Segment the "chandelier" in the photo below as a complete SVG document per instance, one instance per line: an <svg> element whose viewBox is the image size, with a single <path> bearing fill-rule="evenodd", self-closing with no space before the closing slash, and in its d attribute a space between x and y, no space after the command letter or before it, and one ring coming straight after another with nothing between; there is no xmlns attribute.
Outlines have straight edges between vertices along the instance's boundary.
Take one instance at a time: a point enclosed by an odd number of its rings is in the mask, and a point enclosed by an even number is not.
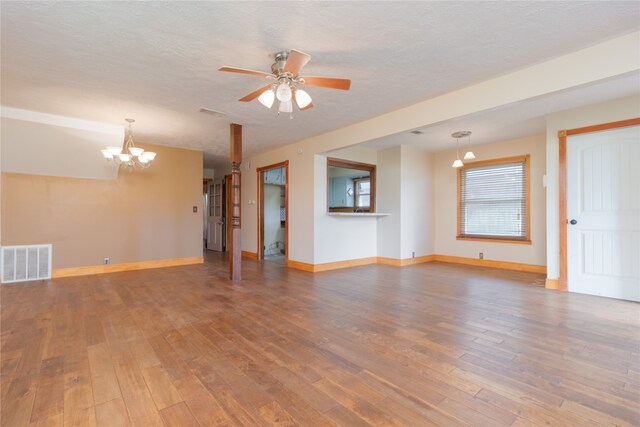
<svg viewBox="0 0 640 427"><path fill-rule="evenodd" d="M125 120L128 124L124 140L122 147L113 146L109 146L101 150L102 154L108 162L114 162L119 165L123 164L128 168L132 169L136 166L143 168L148 168L156 156L156 152L145 151L141 148L135 146L133 141L132 130L132 123L136 121L134 119L126 118Z"/></svg>
<svg viewBox="0 0 640 427"><path fill-rule="evenodd" d="M460 160L459 151L459 139L467 136L469 145L470 145L470 139L471 131L458 131L451 134L452 137L456 139L456 159L451 166L454 168L458 168L464 166L462 160ZM475 154L469 149L464 156L464 160L471 160L475 159Z"/></svg>

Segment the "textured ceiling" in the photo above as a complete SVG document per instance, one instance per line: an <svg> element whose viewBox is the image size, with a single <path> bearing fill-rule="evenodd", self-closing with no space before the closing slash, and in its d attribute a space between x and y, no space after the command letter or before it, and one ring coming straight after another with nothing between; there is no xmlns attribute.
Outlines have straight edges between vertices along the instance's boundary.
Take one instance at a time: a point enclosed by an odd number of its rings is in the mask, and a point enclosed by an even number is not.
<svg viewBox="0 0 640 427"><path fill-rule="evenodd" d="M249 155L359 121L638 29L640 9L639 2L567 2L158 2L2 2L1 16L1 101L3 105L117 124L125 117L136 118L134 134L141 141L205 150L205 163L214 167L228 155L228 122L244 124L245 153ZM353 88L348 92L309 88L315 107L288 120L254 102L247 105L236 100L264 83L259 78L216 72L223 65L269 71L273 52L293 47L313 56L303 74L351 78ZM225 117L197 112L201 106L225 112Z"/></svg>

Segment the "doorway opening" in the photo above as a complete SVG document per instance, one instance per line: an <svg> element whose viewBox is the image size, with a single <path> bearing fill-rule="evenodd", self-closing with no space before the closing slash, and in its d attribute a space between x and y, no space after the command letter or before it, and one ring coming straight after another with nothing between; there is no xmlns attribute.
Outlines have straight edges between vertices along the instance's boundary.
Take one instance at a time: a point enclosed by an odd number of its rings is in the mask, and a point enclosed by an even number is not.
<svg viewBox="0 0 640 427"><path fill-rule="evenodd" d="M286 161L257 169L258 189L258 247L257 258L267 261L277 262L285 265L288 260L288 184L288 161Z"/></svg>

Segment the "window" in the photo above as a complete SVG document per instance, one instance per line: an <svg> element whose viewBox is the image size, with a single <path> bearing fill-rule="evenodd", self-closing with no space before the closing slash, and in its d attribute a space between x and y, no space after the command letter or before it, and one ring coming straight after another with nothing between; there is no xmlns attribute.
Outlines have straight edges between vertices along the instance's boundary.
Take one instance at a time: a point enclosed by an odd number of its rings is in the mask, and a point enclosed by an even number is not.
<svg viewBox="0 0 640 427"><path fill-rule="evenodd" d="M370 205L370 181L369 177L364 179L354 179L355 191L355 209L369 209Z"/></svg>
<svg viewBox="0 0 640 427"><path fill-rule="evenodd" d="M376 165L363 163L347 160L327 157L327 210L329 213L336 212L344 213L365 212L375 212L376 194Z"/></svg>
<svg viewBox="0 0 640 427"><path fill-rule="evenodd" d="M502 241L521 243L530 243L529 188L529 155L517 157L480 162L468 163L458 170L458 239L474 239Z"/></svg>

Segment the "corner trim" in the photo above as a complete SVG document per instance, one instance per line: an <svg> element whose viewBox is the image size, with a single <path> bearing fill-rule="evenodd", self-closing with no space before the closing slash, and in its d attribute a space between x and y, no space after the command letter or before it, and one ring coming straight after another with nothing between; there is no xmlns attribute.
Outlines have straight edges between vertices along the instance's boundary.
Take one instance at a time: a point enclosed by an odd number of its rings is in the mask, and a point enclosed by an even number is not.
<svg viewBox="0 0 640 427"><path fill-rule="evenodd" d="M91 275L118 272L138 270L178 266L194 264L200 264L204 263L204 256L199 257L181 258L138 262L106 265L102 265L79 267L52 269L52 278L60 278L78 276Z"/></svg>
<svg viewBox="0 0 640 427"><path fill-rule="evenodd" d="M418 264L423 263L434 262L436 255L427 255L414 258L409 258L401 259L381 257L377 257L377 263L386 265L399 266L399 267Z"/></svg>
<svg viewBox="0 0 640 427"><path fill-rule="evenodd" d="M286 262L286 266L290 268L291 268L308 272L315 272L314 265L312 264L300 262L299 261L287 260Z"/></svg>
<svg viewBox="0 0 640 427"><path fill-rule="evenodd" d="M309 272L319 272L332 270L351 267L373 264L377 263L377 257L367 257L369 258L364 258L341 261L318 264L310 264L296 261L288 260L286 265L289 267Z"/></svg>
<svg viewBox="0 0 640 427"><path fill-rule="evenodd" d="M242 256L247 258L254 259L258 260L258 256L257 253L248 251L241 251Z"/></svg>
<svg viewBox="0 0 640 427"><path fill-rule="evenodd" d="M364 258L333 262L328 263L316 264L314 266L314 272L319 272L350 267L361 266L363 265L374 264L377 262L377 257L367 257L369 258Z"/></svg>
<svg viewBox="0 0 640 427"><path fill-rule="evenodd" d="M556 279L551 278L547 278L545 281L545 288L548 289L555 290L564 291L568 290L566 288L564 289L560 286L560 282L559 279L555 278Z"/></svg>
<svg viewBox="0 0 640 427"><path fill-rule="evenodd" d="M287 267L309 272L319 272L351 267L373 264L380 264L401 267L424 263L435 262L442 262L511 270L546 274L547 266L491 260L482 260L471 258L442 255L433 254L414 258L407 258L403 259L380 257L373 257L341 261L319 264L312 264L295 261L290 260L286 262Z"/></svg>
<svg viewBox="0 0 640 427"><path fill-rule="evenodd" d="M435 261L469 265L503 269L546 274L547 270L547 267L543 265L538 265L519 263L501 261L482 259L483 260L472 258L461 257L442 255L435 255Z"/></svg>

